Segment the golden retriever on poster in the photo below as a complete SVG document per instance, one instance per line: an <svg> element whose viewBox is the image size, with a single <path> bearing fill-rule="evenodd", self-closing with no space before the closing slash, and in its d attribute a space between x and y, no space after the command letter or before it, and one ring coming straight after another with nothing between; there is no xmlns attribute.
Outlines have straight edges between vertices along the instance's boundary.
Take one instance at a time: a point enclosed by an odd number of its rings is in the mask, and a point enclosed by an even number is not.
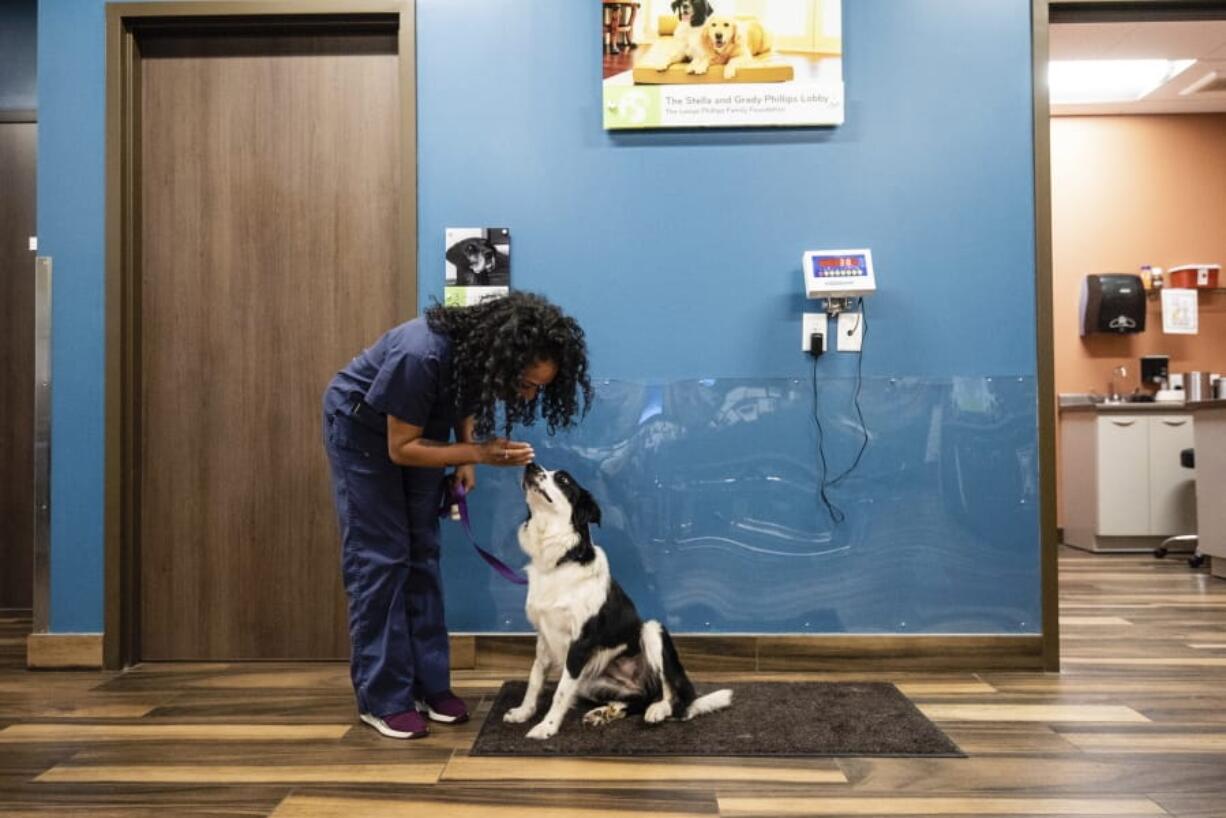
<svg viewBox="0 0 1226 818"><path fill-rule="evenodd" d="M724 79L734 79L738 67L752 63L755 57L770 52L773 47L773 39L768 31L755 19L715 15L708 18L703 26L700 38L701 52L693 58L686 71L692 74L706 74L712 65L724 65Z"/></svg>

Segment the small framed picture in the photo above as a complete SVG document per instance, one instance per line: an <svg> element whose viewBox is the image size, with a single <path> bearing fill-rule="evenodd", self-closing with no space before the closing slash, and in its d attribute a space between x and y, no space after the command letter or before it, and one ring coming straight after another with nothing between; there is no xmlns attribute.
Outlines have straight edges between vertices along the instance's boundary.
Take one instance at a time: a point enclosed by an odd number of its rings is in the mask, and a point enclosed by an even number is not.
<svg viewBox="0 0 1226 818"><path fill-rule="evenodd" d="M510 251L510 232L508 228L447 228L445 232L445 278L444 303L449 306L460 306L474 304L486 298L506 295L510 287L511 262Z"/></svg>
<svg viewBox="0 0 1226 818"><path fill-rule="evenodd" d="M1198 291L1194 289L1165 288L1161 292L1161 303L1163 322L1163 333L1168 334L1198 335Z"/></svg>

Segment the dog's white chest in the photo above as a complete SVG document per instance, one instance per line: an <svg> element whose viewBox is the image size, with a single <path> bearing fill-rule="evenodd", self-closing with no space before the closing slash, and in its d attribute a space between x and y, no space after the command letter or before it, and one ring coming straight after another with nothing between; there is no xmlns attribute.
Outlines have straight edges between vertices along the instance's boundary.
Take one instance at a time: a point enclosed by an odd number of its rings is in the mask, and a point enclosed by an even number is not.
<svg viewBox="0 0 1226 818"><path fill-rule="evenodd" d="M607 563L600 549L595 564L586 566L567 565L546 573L530 569L530 585L525 607L527 617L558 659L578 636L584 624L598 611L606 596L608 585Z"/></svg>
<svg viewBox="0 0 1226 818"><path fill-rule="evenodd" d="M532 582L526 602L526 615L539 632L573 639L582 623L573 592L573 588L569 590L553 576L538 578Z"/></svg>
<svg viewBox="0 0 1226 818"><path fill-rule="evenodd" d="M564 662L567 651L575 636L575 629L571 620L564 612L553 610L537 610L534 614L531 610L528 615L538 634L544 642L555 663L560 664Z"/></svg>

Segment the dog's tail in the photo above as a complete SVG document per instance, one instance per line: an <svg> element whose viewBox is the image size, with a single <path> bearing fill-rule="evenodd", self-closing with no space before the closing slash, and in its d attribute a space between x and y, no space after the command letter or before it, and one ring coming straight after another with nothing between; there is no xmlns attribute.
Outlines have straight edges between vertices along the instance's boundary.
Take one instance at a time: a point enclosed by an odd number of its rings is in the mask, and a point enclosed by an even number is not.
<svg viewBox="0 0 1226 818"><path fill-rule="evenodd" d="M698 698L691 702L684 715L684 720L689 720L697 716L727 708L731 705L734 692L730 689L722 689Z"/></svg>

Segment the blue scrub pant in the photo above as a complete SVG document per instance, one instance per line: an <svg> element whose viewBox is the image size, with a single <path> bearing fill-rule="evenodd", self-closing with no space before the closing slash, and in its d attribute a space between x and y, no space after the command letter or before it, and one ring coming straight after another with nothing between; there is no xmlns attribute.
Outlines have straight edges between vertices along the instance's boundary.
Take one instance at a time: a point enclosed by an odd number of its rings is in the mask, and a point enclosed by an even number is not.
<svg viewBox="0 0 1226 818"><path fill-rule="evenodd" d="M442 470L399 467L388 458L386 434L364 426L343 411L324 411L325 445L331 467L333 493L342 535L342 570L347 594L351 653L351 676L360 712L382 717L413 709L415 699L449 689L449 643L444 614L442 582L439 567L440 538L437 514L442 495Z"/></svg>

